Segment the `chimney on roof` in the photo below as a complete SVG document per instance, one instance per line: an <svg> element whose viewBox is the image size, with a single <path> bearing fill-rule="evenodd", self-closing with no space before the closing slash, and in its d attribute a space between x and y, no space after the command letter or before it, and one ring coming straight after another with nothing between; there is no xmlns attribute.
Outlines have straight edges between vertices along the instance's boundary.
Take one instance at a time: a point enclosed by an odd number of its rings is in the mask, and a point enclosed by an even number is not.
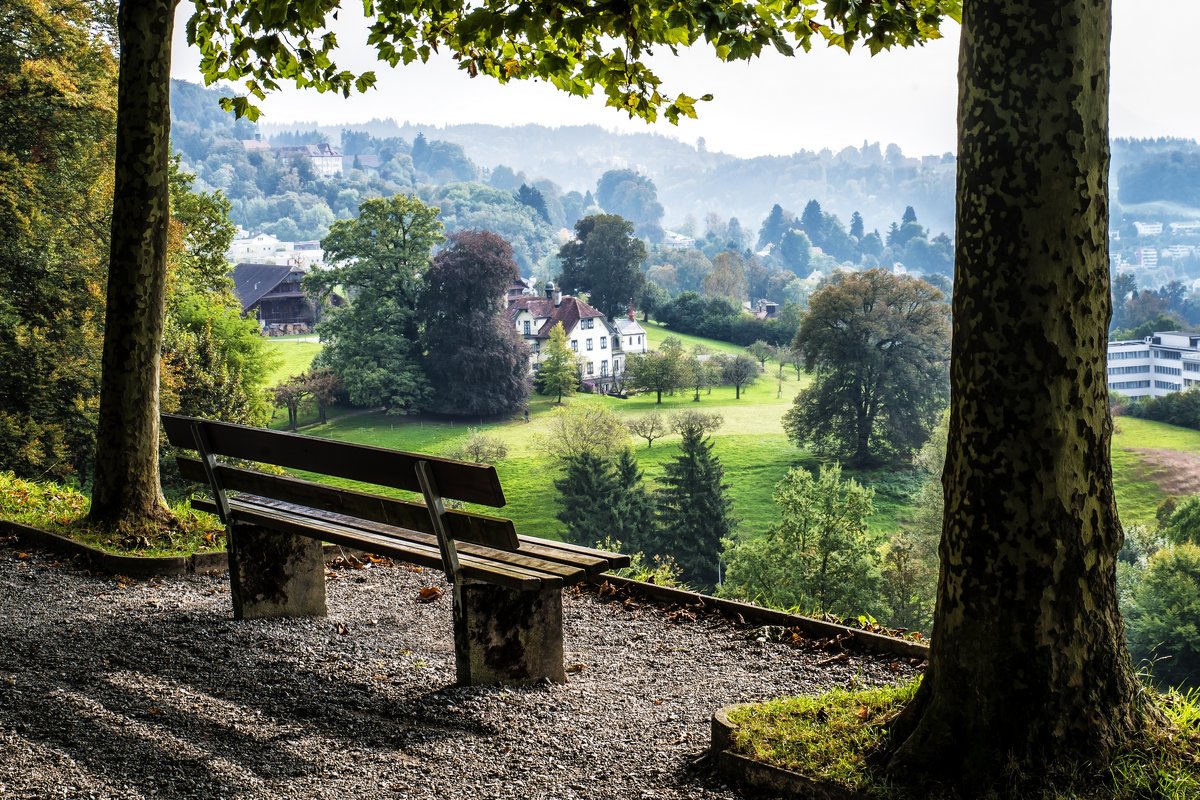
<svg viewBox="0 0 1200 800"><path fill-rule="evenodd" d="M555 286L553 294L553 300L555 307L560 306L562 301L562 293L559 287Z"/></svg>
<svg viewBox="0 0 1200 800"><path fill-rule="evenodd" d="M555 307L558 307L561 303L562 294L560 289L555 283L548 281L545 285L545 298L552 301Z"/></svg>
<svg viewBox="0 0 1200 800"><path fill-rule="evenodd" d="M630 321L635 321L635 310L634 306L631 301L628 305L628 309L627 316Z"/></svg>

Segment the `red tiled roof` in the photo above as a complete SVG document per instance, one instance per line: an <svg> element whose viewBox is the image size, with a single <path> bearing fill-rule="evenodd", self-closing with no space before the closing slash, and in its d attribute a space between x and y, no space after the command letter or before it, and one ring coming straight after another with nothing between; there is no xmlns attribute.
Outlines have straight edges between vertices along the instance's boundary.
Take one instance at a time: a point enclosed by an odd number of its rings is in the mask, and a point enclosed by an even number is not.
<svg viewBox="0 0 1200 800"><path fill-rule="evenodd" d="M526 310L536 318L547 318L546 322L534 336L538 338L548 338L550 330L558 323L562 323L565 332L569 334L581 319L594 318L604 318L603 314L588 304L572 296L563 296L559 305L555 307L552 300L541 297L518 298L509 305L509 318L514 319L520 311Z"/></svg>

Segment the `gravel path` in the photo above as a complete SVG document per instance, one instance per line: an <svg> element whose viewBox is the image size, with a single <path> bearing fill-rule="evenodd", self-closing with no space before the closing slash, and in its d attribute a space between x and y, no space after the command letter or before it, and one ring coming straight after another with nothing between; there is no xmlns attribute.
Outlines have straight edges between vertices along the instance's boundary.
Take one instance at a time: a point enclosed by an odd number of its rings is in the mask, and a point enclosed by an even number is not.
<svg viewBox="0 0 1200 800"><path fill-rule="evenodd" d="M659 607L599 598L591 592L568 592L564 605L569 684L519 688L455 688L448 593L428 605L415 601L420 587L439 583L439 574L398 566L336 568L328 583L328 618L233 622L226 577L218 575L133 581L89 574L45 556L0 543L0 798L522 798L738 798L703 761L712 711L723 705L848 684L890 682L909 668L862 656L818 666L829 654L760 640L760 632L712 619L682 620Z"/></svg>

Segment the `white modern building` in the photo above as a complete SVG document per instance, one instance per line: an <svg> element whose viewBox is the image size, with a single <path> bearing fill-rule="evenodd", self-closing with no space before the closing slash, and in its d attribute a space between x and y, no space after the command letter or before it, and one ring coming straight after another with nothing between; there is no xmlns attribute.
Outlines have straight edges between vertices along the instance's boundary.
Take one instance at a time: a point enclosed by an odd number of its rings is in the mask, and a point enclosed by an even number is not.
<svg viewBox="0 0 1200 800"><path fill-rule="evenodd" d="M508 295L509 319L530 347L530 369L535 374L540 367L543 350L555 325L562 323L570 348L576 355L582 381L603 390L613 386L624 373L626 356L632 353L647 352L646 333L631 317L611 325L605 315L578 298L564 295L552 283L546 283L544 296Z"/></svg>
<svg viewBox="0 0 1200 800"><path fill-rule="evenodd" d="M1142 340L1111 341L1108 345L1107 360L1107 378L1109 391L1132 398L1159 397L1200 385L1200 333L1176 331L1156 332Z"/></svg>
<svg viewBox="0 0 1200 800"><path fill-rule="evenodd" d="M288 264L305 268L318 268L323 265L324 253L318 241L305 241L297 242L283 241L269 234L262 233L252 236L245 236L234 239L225 254L227 260L234 264L246 262L283 265Z"/></svg>

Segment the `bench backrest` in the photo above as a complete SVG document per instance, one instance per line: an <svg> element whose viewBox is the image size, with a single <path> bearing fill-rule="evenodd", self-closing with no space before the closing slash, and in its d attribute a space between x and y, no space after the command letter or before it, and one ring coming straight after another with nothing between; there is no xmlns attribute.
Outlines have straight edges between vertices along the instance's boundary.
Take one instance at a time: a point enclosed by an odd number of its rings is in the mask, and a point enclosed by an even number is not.
<svg viewBox="0 0 1200 800"><path fill-rule="evenodd" d="M414 492L423 492L415 470L418 462L426 462L442 497L500 508L506 503L494 466L468 463L437 457L227 423L170 414L162 414L163 428L171 445L197 451L192 425L199 422L207 439L207 450L213 455L264 463Z"/></svg>
<svg viewBox="0 0 1200 800"><path fill-rule="evenodd" d="M229 509L225 491L243 492L435 534L448 577L457 582L459 568L454 540L473 542L513 551L520 547L512 521L445 508L443 497L498 507L506 504L495 467L412 453L164 413L161 425L171 445L198 453L199 458L177 458L184 478L210 484L217 513L228 523ZM381 486L423 493L425 505L256 471L216 461L219 456L307 471Z"/></svg>

